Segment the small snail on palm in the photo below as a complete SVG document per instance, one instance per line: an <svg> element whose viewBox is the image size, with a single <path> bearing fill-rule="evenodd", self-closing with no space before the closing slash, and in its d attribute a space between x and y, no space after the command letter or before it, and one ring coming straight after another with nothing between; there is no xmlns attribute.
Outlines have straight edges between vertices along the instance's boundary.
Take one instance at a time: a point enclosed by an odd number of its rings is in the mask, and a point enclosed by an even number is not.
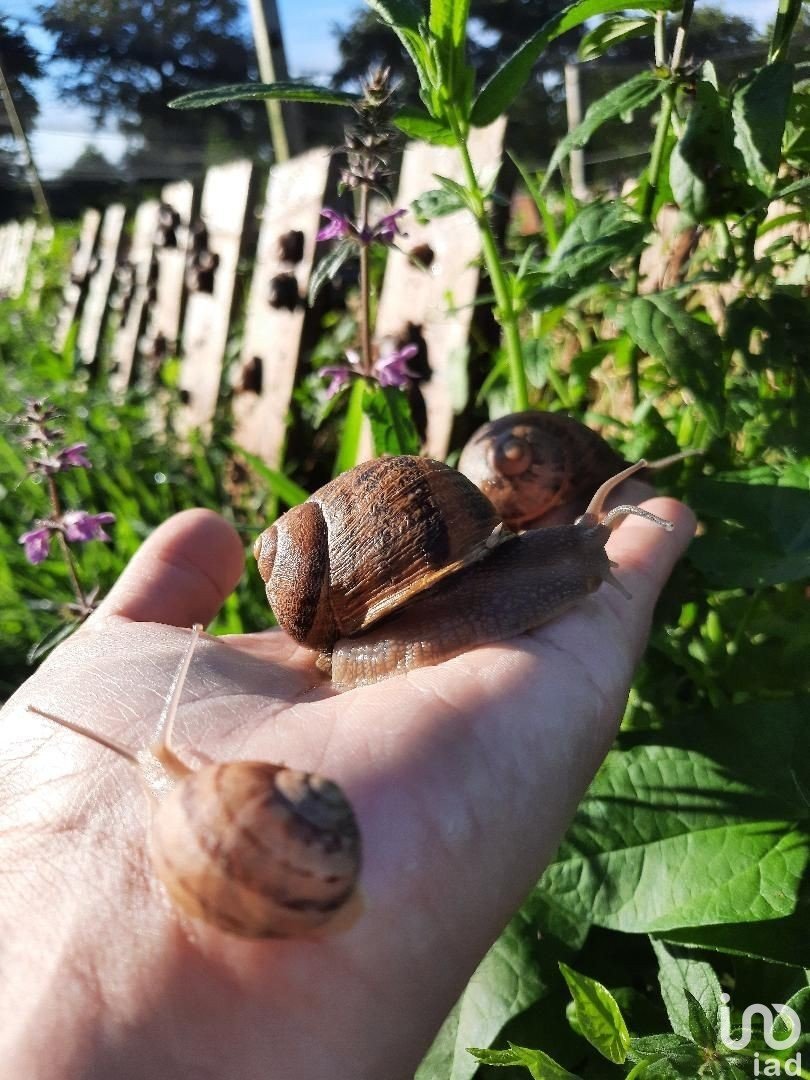
<svg viewBox="0 0 810 1080"><path fill-rule="evenodd" d="M595 489L629 464L599 434L564 414L535 411L525 411L504 416L481 426L468 441L457 466L490 500L505 523L513 530L572 521L581 513ZM646 469L663 468L696 452L687 451L647 463Z"/></svg>
<svg viewBox="0 0 810 1080"><path fill-rule="evenodd" d="M345 926L359 909L356 887L360 864L360 836L351 806L337 785L318 776L261 761L211 762L193 772L171 747L172 730L185 680L201 627L196 625L161 717L159 736L151 748L136 752L81 725L29 706L29 710L96 741L119 754L137 770L150 801L149 851L154 869L175 904L186 913L224 931L247 938L312 936Z"/></svg>
<svg viewBox="0 0 810 1080"><path fill-rule="evenodd" d="M253 549L276 621L299 643L320 651L319 667L330 670L334 686L343 689L370 683L413 668L442 662L473 647L513 636L548 621L606 582L626 592L612 574L605 544L613 527L627 515L639 515L668 530L671 524L635 506L623 505L603 515L606 498L619 483L645 466L644 461L623 470L599 486L585 512L574 524L516 534L507 529L488 499L461 473L431 459L403 456L367 462L333 480L262 533Z"/></svg>

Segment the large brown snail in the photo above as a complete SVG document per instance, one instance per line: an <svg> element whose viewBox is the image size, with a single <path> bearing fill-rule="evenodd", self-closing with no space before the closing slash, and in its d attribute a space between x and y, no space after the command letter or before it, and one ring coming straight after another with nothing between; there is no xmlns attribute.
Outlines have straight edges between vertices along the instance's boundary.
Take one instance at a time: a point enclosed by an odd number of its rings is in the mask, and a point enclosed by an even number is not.
<svg viewBox="0 0 810 1080"><path fill-rule="evenodd" d="M647 465L642 461L619 472L600 485L582 516L573 524L515 534L504 525L491 503L467 477L437 461L404 455L367 462L333 480L262 533L253 548L272 610L281 626L300 643L320 651L319 667L330 672L337 688L361 686L416 667L439 663L476 646L513 636L548 621L606 582L625 592L612 573L605 546L612 528L627 515L639 515L668 530L673 525L635 506L623 505L603 514L606 498L618 484Z"/></svg>
<svg viewBox="0 0 810 1080"><path fill-rule="evenodd" d="M184 912L229 933L250 938L314 936L347 926L360 909L357 887L361 856L360 833L350 804L336 784L316 775L261 761L210 762L193 772L178 756L171 745L173 724L200 627L196 626L163 711L157 740L151 747L137 752L85 727L30 706L29 710L104 745L128 761L138 772L151 804L149 848L153 868L173 901Z"/></svg>
<svg viewBox="0 0 810 1080"><path fill-rule="evenodd" d="M466 443L457 467L487 496L506 525L515 530L572 521L582 513L593 490L630 464L596 432L565 414L536 411L525 411L506 415L482 425ZM646 463L645 471L663 468L698 452L686 451ZM647 479L642 471L639 478Z"/></svg>

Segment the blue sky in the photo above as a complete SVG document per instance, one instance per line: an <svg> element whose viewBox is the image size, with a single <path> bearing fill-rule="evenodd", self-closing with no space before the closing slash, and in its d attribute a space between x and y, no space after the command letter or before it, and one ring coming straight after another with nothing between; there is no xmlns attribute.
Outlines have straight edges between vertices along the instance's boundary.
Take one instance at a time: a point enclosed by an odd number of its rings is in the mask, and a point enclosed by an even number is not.
<svg viewBox="0 0 810 1080"><path fill-rule="evenodd" d="M336 64L337 55L332 28L335 24L348 22L361 4L339 0L278 0L289 67L294 76L327 77ZM32 142L35 157L44 176L54 176L74 161L88 143L92 143L113 162L124 149L123 139L113 130L95 131L89 117L81 111L60 102L52 86L45 80L39 88L41 114ZM778 0L711 0L717 5L762 25L774 17ZM48 38L30 22L35 16L32 0L0 0L0 11L23 22L33 42L42 51L48 50Z"/></svg>

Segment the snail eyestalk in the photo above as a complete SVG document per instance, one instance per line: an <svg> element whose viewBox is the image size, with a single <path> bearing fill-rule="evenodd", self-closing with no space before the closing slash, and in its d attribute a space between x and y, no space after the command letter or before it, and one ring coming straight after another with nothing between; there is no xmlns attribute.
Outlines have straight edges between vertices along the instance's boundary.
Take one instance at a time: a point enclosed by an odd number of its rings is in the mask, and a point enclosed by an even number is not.
<svg viewBox="0 0 810 1080"><path fill-rule="evenodd" d="M183 658L174 679L166 702L160 716L154 738L150 749L152 754L166 769L171 775L177 778L187 775L191 770L177 756L171 746L173 731L179 704L185 684L192 657L202 631L202 625L198 623L193 626L190 640Z"/></svg>
<svg viewBox="0 0 810 1080"><path fill-rule="evenodd" d="M89 738L122 757L135 767L140 769L140 763L136 754L130 749L117 741L97 733L82 725L57 716L29 704L26 711L47 719L78 734Z"/></svg>
<svg viewBox="0 0 810 1080"><path fill-rule="evenodd" d="M633 505L621 505L612 510L602 518L600 524L609 528L623 520L628 516L639 516L664 529L669 532L673 531L674 523L640 507Z"/></svg>
<svg viewBox="0 0 810 1080"><path fill-rule="evenodd" d="M645 459L641 459L608 479L597 489L580 521L584 519L595 522L599 521L607 498L616 487L626 479L648 466Z"/></svg>

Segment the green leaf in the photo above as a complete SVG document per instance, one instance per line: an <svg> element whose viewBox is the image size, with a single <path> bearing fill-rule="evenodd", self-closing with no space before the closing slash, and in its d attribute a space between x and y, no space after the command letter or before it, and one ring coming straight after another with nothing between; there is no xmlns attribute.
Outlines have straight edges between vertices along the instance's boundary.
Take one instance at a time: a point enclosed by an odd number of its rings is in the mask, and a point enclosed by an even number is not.
<svg viewBox="0 0 810 1080"><path fill-rule="evenodd" d="M469 194L466 188L457 181L452 178L443 176L435 173L434 177L444 191L464 206L469 206Z"/></svg>
<svg viewBox="0 0 810 1080"><path fill-rule="evenodd" d="M168 106L173 109L203 108L239 100L279 100L352 107L361 98L358 94L300 82L278 82L269 84L255 83L234 84L190 93L173 100Z"/></svg>
<svg viewBox="0 0 810 1080"><path fill-rule="evenodd" d="M619 316L627 333L644 352L660 360L677 383L693 393L713 432L720 433L723 429L725 407L721 341L714 327L687 312L680 302L667 293L633 298L621 311Z"/></svg>
<svg viewBox="0 0 810 1080"><path fill-rule="evenodd" d="M436 120L425 111L414 108L403 108L397 112L393 119L394 124L410 138L422 140L434 145L455 145L455 137L450 128L442 121Z"/></svg>
<svg viewBox="0 0 810 1080"><path fill-rule="evenodd" d="M466 28L469 15L470 0L431 0L430 7L430 30L438 39L447 38L452 46L458 49L463 46L466 38Z"/></svg>
<svg viewBox="0 0 810 1080"><path fill-rule="evenodd" d="M279 471L271 468L260 458L227 439L225 444L246 461L255 472L267 482L272 493L277 496L286 506L291 507L306 501L309 497L309 493Z"/></svg>
<svg viewBox="0 0 810 1080"><path fill-rule="evenodd" d="M788 965L799 965L810 968L810 902L800 900L796 911L785 918L760 922L686 928L663 933L660 937L670 944L712 951Z"/></svg>
<svg viewBox="0 0 810 1080"><path fill-rule="evenodd" d="M584 207L565 230L546 266L546 284L560 284L565 279L576 281L579 285L599 279L605 269L618 260L636 252L642 243L648 227L619 203L596 203Z"/></svg>
<svg viewBox="0 0 810 1080"><path fill-rule="evenodd" d="M349 401L343 424L337 456L333 468L334 477L354 467L357 463L362 434L364 413L363 407L366 390L365 379L357 378L353 381L349 394Z"/></svg>
<svg viewBox="0 0 810 1080"><path fill-rule="evenodd" d="M534 1080L580 1080L577 1076L567 1071L544 1052L515 1045L510 1043L509 1050L492 1050L473 1048L468 1048L468 1052L474 1056L480 1063L492 1066L512 1066L525 1067Z"/></svg>
<svg viewBox="0 0 810 1080"><path fill-rule="evenodd" d="M696 511L710 522L707 533L696 540L689 554L690 561L700 569L714 586L722 588L760 587L803 579L810 575L810 492L797 488L756 484L749 484L701 479L690 486L689 501Z"/></svg>
<svg viewBox="0 0 810 1080"><path fill-rule="evenodd" d="M689 1029L692 1038L698 1046L709 1049L713 1049L717 1041L716 1025L711 1023L702 1005L689 990L685 988L684 993L687 1003Z"/></svg>
<svg viewBox="0 0 810 1080"><path fill-rule="evenodd" d="M363 404L364 410L370 421L375 452L378 457L384 454L400 455L405 454L419 454L421 447L420 439L414 425L407 396L403 390L392 387L369 386Z"/></svg>
<svg viewBox="0 0 810 1080"><path fill-rule="evenodd" d="M580 61L586 62L600 57L612 46L621 42L641 37L652 36L656 20L650 17L635 17L613 16L605 19L584 35L576 52Z"/></svg>
<svg viewBox="0 0 810 1080"><path fill-rule="evenodd" d="M479 1065L466 1050L470 1046L486 1047L494 1041L507 1023L539 1000L547 992L540 976L536 959L537 933L535 923L519 913L512 921L484 958L416 1073L415 1080L471 1080Z"/></svg>
<svg viewBox="0 0 810 1080"><path fill-rule="evenodd" d="M795 823L807 817L807 805L799 792L810 790L810 764L804 751L806 702L743 704L679 723L661 746L661 735L649 735L649 743L611 752L584 799L554 862L548 867L537 889L567 907L571 917L625 932L659 932L709 924L754 922L790 916L798 907L802 879L810 862L808 831Z"/></svg>
<svg viewBox="0 0 810 1080"><path fill-rule="evenodd" d="M311 275L308 294L308 302L311 307L320 291L328 280L332 279L343 265L356 251L356 244L348 238L341 241L325 256L318 262Z"/></svg>
<svg viewBox="0 0 810 1080"><path fill-rule="evenodd" d="M526 274L524 280L525 293L531 308L540 309L564 304L584 288L612 283L613 275L607 272L612 265L638 251L642 244L648 227L632 214L620 203L592 203L580 210L561 237L551 256L540 271Z"/></svg>
<svg viewBox="0 0 810 1080"><path fill-rule="evenodd" d="M781 158L781 146L793 88L793 65L782 62L774 62L756 71L744 79L735 92L732 101L732 114L736 143L745 161L752 183L766 194L770 194L774 187Z"/></svg>
<svg viewBox="0 0 810 1080"><path fill-rule="evenodd" d="M508 59L485 83L474 102L471 117L473 125L481 127L486 126L508 109L528 79L537 60L551 42L569 30L596 16L621 11L628 7L627 0L578 0L551 18ZM634 8L649 11L666 10L669 6L669 0L646 0L646 2L634 4Z"/></svg>
<svg viewBox="0 0 810 1080"><path fill-rule="evenodd" d="M700 222L739 208L739 187L733 174L734 170L743 171L744 165L740 154L734 145L730 113L710 79L702 79L697 82L694 103L690 111L684 132L674 149L670 158L669 179L674 197L681 210L694 222Z"/></svg>
<svg viewBox="0 0 810 1080"><path fill-rule="evenodd" d="M628 1056L635 1060L658 1057L673 1058L680 1056L685 1052L695 1051L695 1046L691 1039L672 1033L663 1034L634 1038L630 1039L630 1052Z"/></svg>
<svg viewBox="0 0 810 1080"><path fill-rule="evenodd" d="M564 963L559 963L560 970L566 980L576 1008L576 1016L582 1036L610 1061L620 1064L626 1060L630 1039L626 1024L617 1003L612 995L602 984L591 978L576 972Z"/></svg>
<svg viewBox="0 0 810 1080"><path fill-rule="evenodd" d="M667 83L650 72L642 72L611 90L595 101L587 110L582 122L561 140L551 157L541 188L545 190L556 168L574 150L584 147L596 131L607 121L644 107L663 94Z"/></svg>
<svg viewBox="0 0 810 1080"><path fill-rule="evenodd" d="M442 188L428 190L416 198L411 204L411 210L418 223L424 224L436 218L454 213L466 208L466 204L460 200L457 194Z"/></svg>
<svg viewBox="0 0 810 1080"><path fill-rule="evenodd" d="M718 1024L721 993L720 983L710 964L684 953L676 948L670 948L660 941L653 940L652 944L659 964L659 982L663 999L670 1022L676 1035L689 1039L692 1035L688 994L699 1006L708 1024L715 1028Z"/></svg>

